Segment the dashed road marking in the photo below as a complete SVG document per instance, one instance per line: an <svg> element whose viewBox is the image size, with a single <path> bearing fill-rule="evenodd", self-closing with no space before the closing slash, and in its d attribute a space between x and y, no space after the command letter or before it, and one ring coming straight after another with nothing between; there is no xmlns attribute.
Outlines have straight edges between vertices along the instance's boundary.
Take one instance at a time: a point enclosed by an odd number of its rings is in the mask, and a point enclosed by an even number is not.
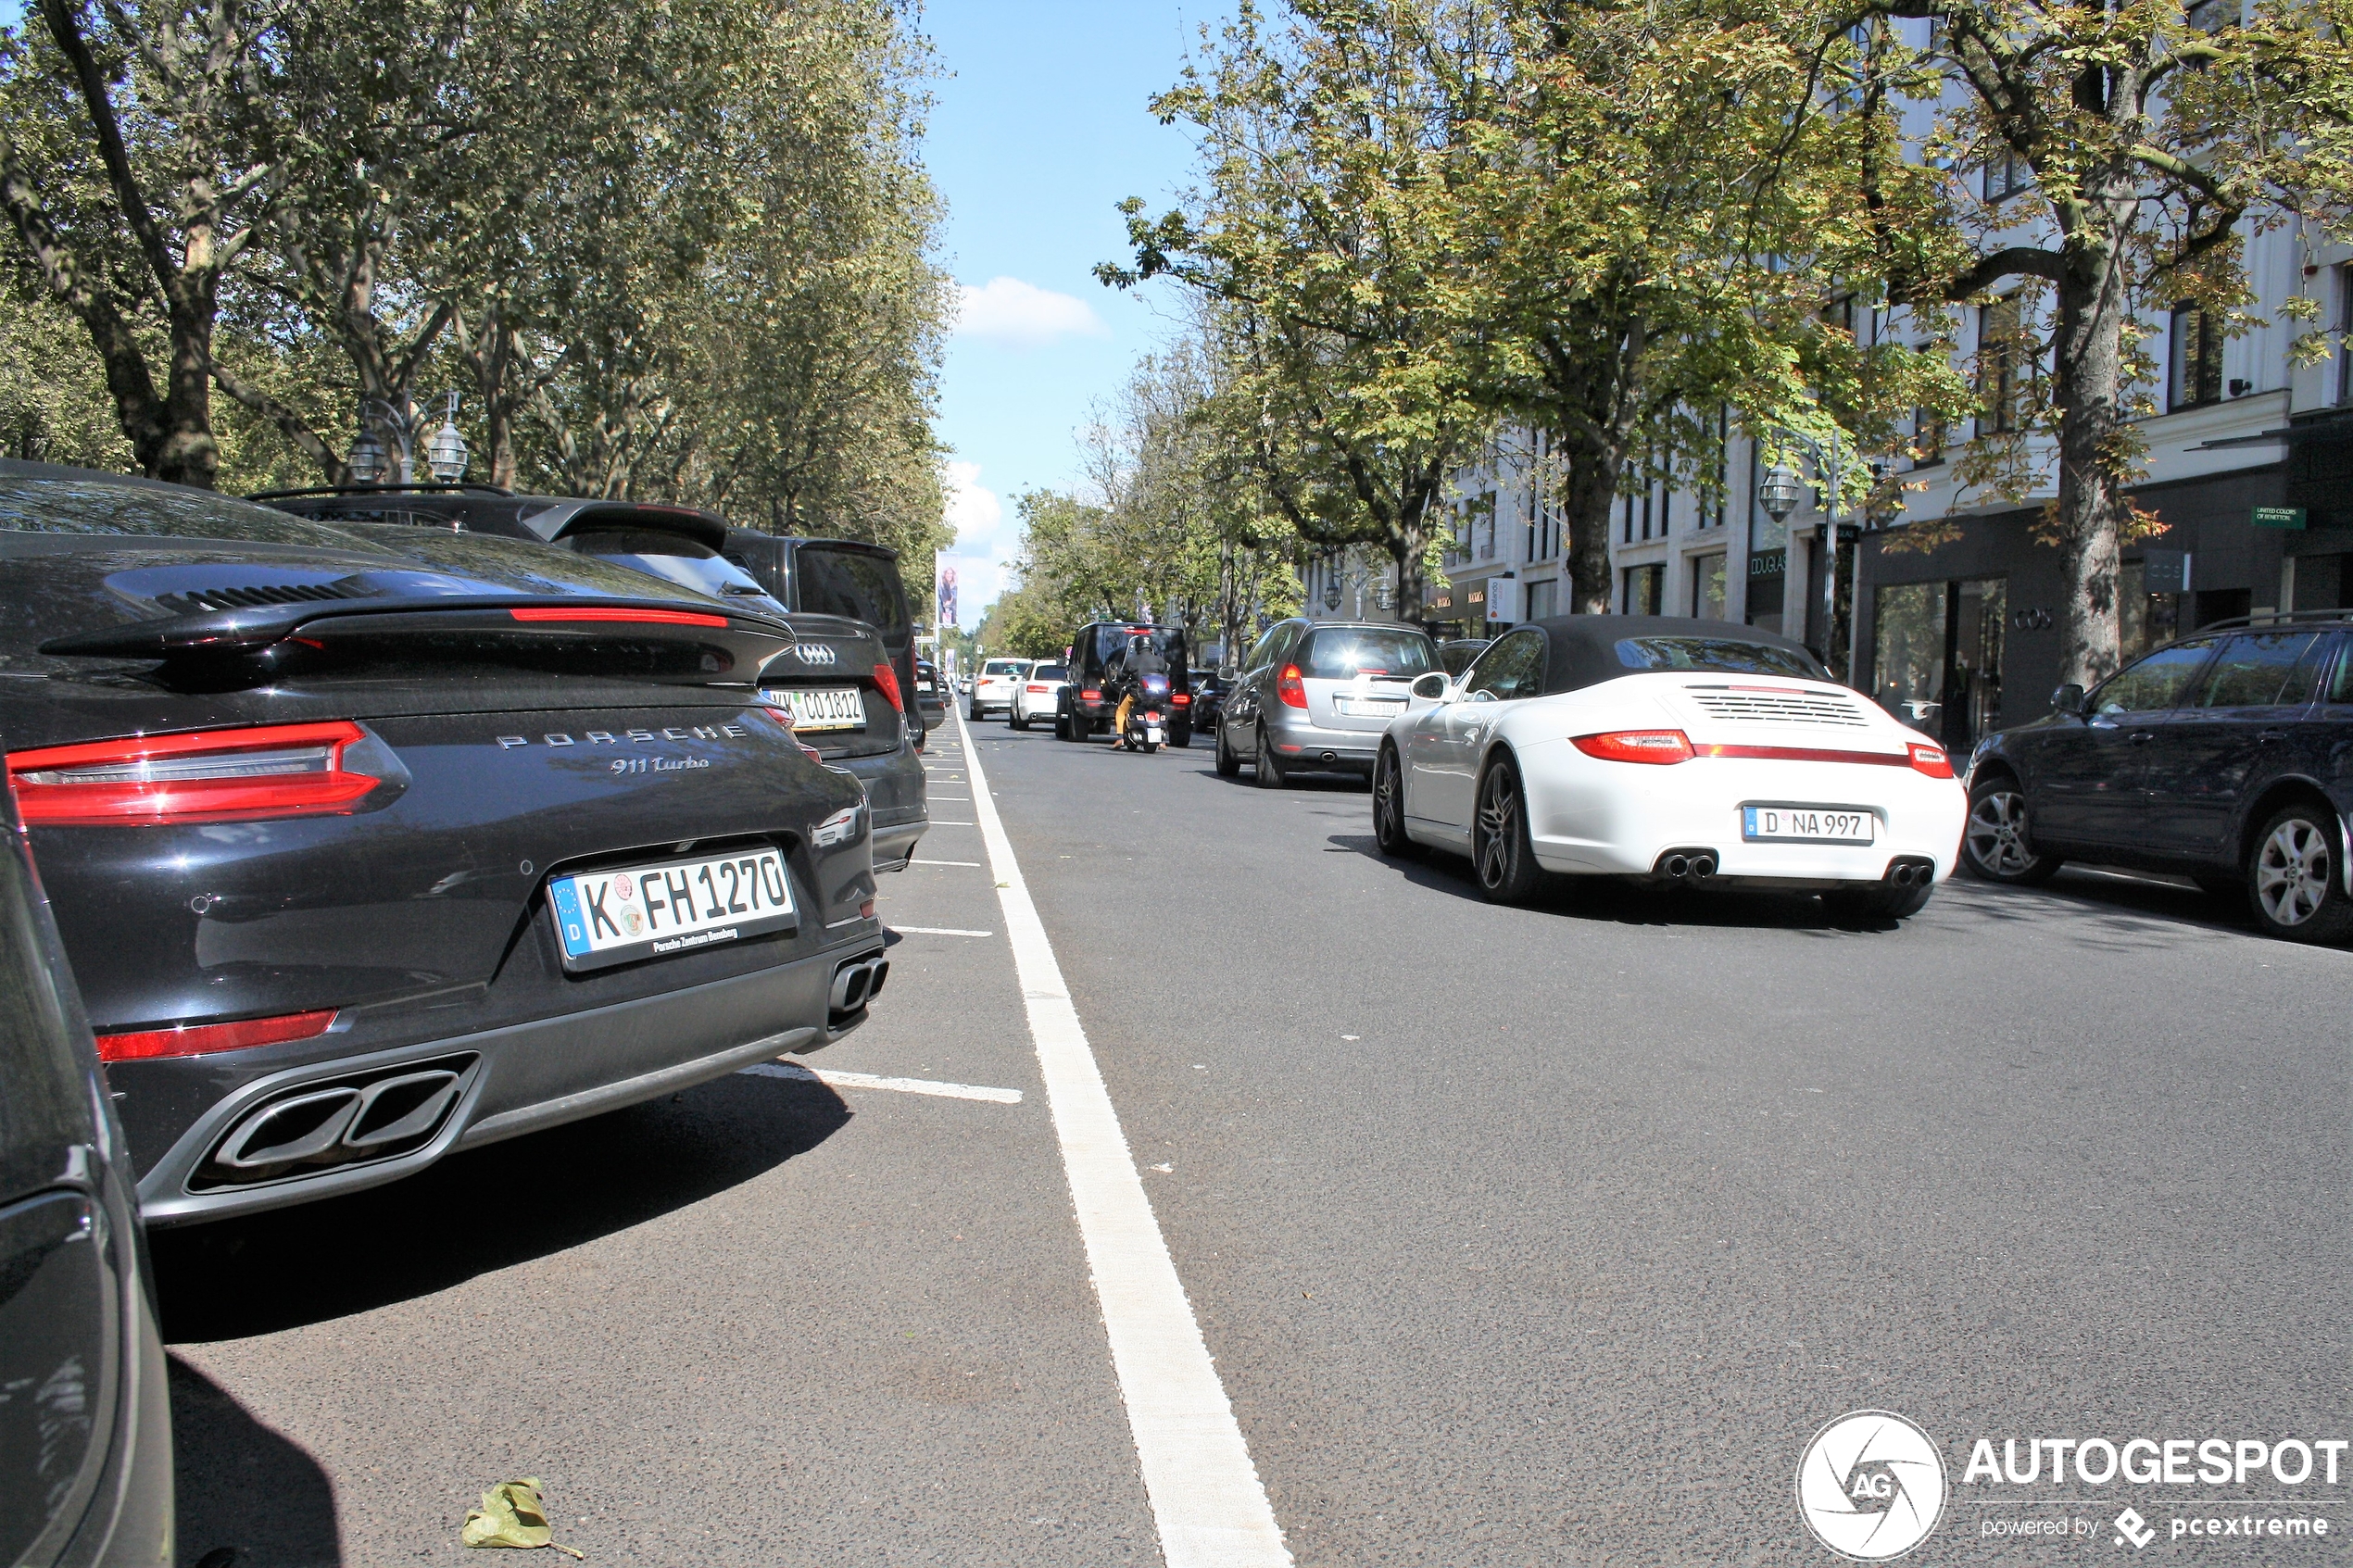
<svg viewBox="0 0 2353 1568"><path fill-rule="evenodd" d="M1001 1104L1021 1104L1025 1097L1020 1090L805 1067L796 1062L760 1063L741 1070L745 1073L798 1081L817 1081L833 1087L886 1090Z"/></svg>
<svg viewBox="0 0 2353 1568"><path fill-rule="evenodd" d="M977 762L974 768L980 816L1051 1112L1166 1568L1292 1568L1289 1550L1143 1187L1115 1110Z"/></svg>

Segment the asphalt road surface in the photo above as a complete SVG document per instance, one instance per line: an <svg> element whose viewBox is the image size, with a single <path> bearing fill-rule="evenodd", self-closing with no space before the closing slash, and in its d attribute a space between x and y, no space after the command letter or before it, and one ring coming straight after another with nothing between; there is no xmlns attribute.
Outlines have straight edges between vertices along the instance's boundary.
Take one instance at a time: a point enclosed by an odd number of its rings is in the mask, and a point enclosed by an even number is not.
<svg viewBox="0 0 2353 1568"><path fill-rule="evenodd" d="M1839 927L1811 899L1580 891L1524 910L1485 906L1458 861L1378 859L1361 785L1313 779L1283 793L1215 778L1206 746L1138 757L988 722L971 740L1263 1493L1299 1564L1829 1563L1793 1494L1801 1452L1832 1417L1874 1408L1917 1422L1944 1457L1948 1499L1911 1562L2353 1562L2353 1449L2333 1486L2257 1471L2221 1485L1963 1478L1978 1437L2023 1466L2036 1441L2349 1438L2347 952L2273 944L2196 891L2073 871L2040 893L1954 883L1902 927ZM926 861L885 883L894 972L872 1024L809 1062L835 1080L761 1073L463 1157L375 1194L157 1238L175 1368L183 1563L232 1546L241 1566L461 1562L458 1524L477 1491L510 1475L543 1480L561 1540L606 1564L1157 1564L1164 1553L1128 1411L1144 1372L1113 1357L1031 1026L966 761L953 728L937 735ZM2175 1521L2329 1518L2330 1538L2172 1539ZM2144 1555L2111 1523L2129 1503L2157 1534Z"/></svg>

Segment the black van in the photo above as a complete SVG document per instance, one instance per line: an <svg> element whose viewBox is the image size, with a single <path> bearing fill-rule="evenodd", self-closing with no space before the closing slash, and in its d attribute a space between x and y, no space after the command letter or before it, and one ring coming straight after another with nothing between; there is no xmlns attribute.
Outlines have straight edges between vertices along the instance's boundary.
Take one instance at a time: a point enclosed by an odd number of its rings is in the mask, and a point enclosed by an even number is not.
<svg viewBox="0 0 2353 1568"><path fill-rule="evenodd" d="M1073 639L1068 655L1069 678L1058 699L1055 728L1058 739L1081 740L1108 731L1116 709L1116 696L1106 687L1106 664L1124 649L1130 636L1149 635L1154 649L1169 667L1172 711L1167 744L1179 747L1189 746L1193 731L1188 635L1183 626L1159 626L1125 621L1100 621L1082 627Z"/></svg>

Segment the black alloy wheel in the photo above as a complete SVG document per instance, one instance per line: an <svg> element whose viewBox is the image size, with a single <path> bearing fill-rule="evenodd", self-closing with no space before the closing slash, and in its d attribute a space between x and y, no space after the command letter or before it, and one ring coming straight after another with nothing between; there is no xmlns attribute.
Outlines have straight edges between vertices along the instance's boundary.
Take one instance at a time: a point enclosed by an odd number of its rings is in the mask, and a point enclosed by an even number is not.
<svg viewBox="0 0 2353 1568"><path fill-rule="evenodd" d="M2249 900L2258 923L2271 936L2307 942L2335 942L2353 933L2353 903L2345 891L2340 829L2332 811L2299 802L2274 813L2257 834L2246 869Z"/></svg>
<svg viewBox="0 0 2353 1568"><path fill-rule="evenodd" d="M1263 723L1257 729L1257 753L1254 765L1255 783L1259 787L1276 789L1287 787L1289 775L1276 752L1269 734Z"/></svg>
<svg viewBox="0 0 2353 1568"><path fill-rule="evenodd" d="M1480 890L1489 902L1503 904L1524 903L1533 897L1545 880L1532 852L1521 781L1515 765L1508 757L1498 757L1480 778L1472 829L1472 858Z"/></svg>
<svg viewBox="0 0 2353 1568"><path fill-rule="evenodd" d="M1407 834L1403 818L1404 789L1398 752L1393 746L1384 745L1378 758L1372 782L1373 814L1376 844L1384 856L1403 859L1418 858L1421 847Z"/></svg>
<svg viewBox="0 0 2353 1568"><path fill-rule="evenodd" d="M2032 840L2025 797L2020 784L2007 774L1995 773L1975 784L1969 792L1969 811L1962 844L1962 859L1972 874L1983 880L2017 885L2038 885L2046 882L2061 868L2061 859L2037 851Z"/></svg>
<svg viewBox="0 0 2353 1568"><path fill-rule="evenodd" d="M1215 727L1214 744L1215 747L1215 771L1220 778L1236 778L1240 771L1240 759L1232 750L1224 724L1221 721Z"/></svg>

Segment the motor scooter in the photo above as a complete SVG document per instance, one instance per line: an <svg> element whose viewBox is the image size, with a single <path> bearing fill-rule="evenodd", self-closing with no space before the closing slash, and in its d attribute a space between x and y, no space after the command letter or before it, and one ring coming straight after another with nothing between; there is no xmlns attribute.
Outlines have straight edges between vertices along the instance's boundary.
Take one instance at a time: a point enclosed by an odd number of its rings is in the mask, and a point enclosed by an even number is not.
<svg viewBox="0 0 2353 1568"><path fill-rule="evenodd" d="M1141 677L1129 711L1121 743L1130 751L1154 752L1166 740L1164 709L1168 698L1169 682L1164 674L1148 674Z"/></svg>

